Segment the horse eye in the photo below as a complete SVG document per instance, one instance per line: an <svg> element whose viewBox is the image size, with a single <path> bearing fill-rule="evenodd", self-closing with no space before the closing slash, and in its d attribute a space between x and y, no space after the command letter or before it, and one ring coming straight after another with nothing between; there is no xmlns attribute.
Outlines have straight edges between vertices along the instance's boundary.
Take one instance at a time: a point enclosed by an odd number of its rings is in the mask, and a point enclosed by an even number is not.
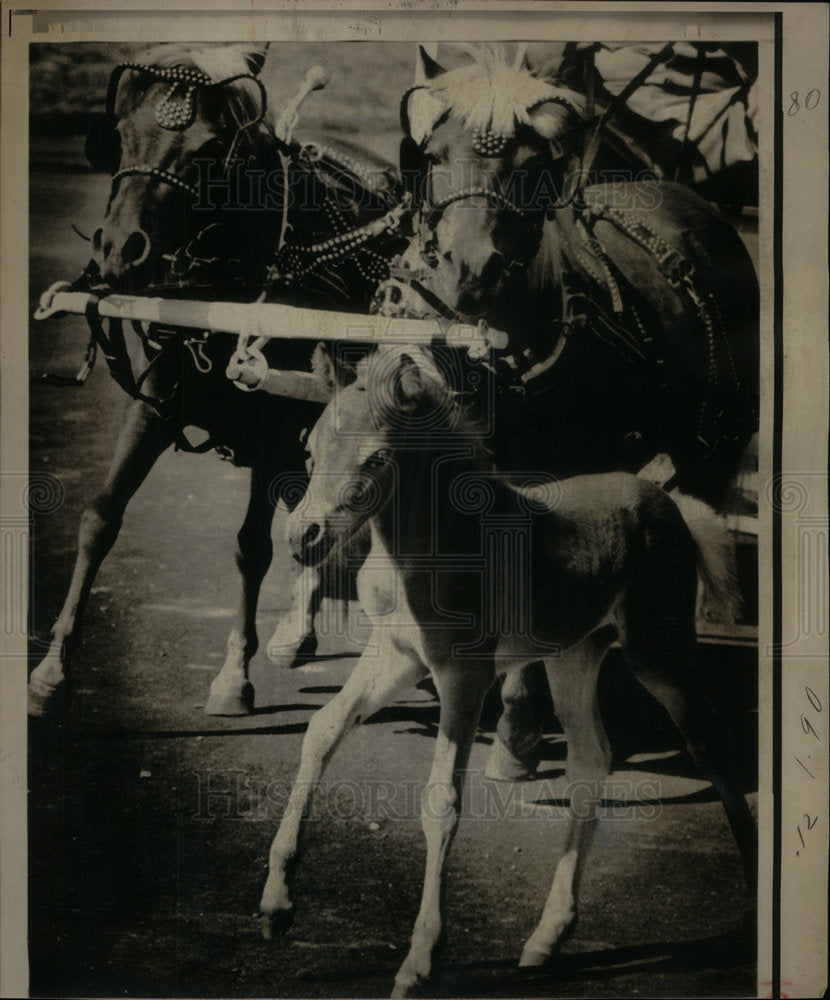
<svg viewBox="0 0 830 1000"><path fill-rule="evenodd" d="M420 251L420 255L422 259L429 267L434 268L438 266L438 256L436 243L433 239L424 244Z"/></svg>

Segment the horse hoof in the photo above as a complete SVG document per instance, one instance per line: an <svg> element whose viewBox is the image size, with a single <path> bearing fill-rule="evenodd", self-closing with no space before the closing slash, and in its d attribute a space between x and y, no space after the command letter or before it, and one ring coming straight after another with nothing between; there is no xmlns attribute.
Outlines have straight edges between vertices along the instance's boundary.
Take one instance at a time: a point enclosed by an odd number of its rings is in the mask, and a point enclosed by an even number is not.
<svg viewBox="0 0 830 1000"><path fill-rule="evenodd" d="M531 764L526 760L522 760L511 752L498 736L494 740L485 769L485 777L490 780L505 781L512 782L531 779L535 776L536 762Z"/></svg>
<svg viewBox="0 0 830 1000"><path fill-rule="evenodd" d="M299 644L295 642L283 644L278 644L273 641L268 645L267 654L272 664L281 669L291 669L301 665L315 656L318 645L316 635L312 633L303 637Z"/></svg>
<svg viewBox="0 0 830 1000"><path fill-rule="evenodd" d="M246 716L252 714L254 702L254 688L250 682L245 682L240 690L223 690L215 688L211 685L210 693L204 709L206 714L216 716Z"/></svg>
<svg viewBox="0 0 830 1000"><path fill-rule="evenodd" d="M285 934L290 928L293 922L294 916L294 909L291 907L287 909L282 909L270 912L261 912L259 916L261 935L264 940L271 940L275 937Z"/></svg>
<svg viewBox="0 0 830 1000"><path fill-rule="evenodd" d="M39 682L32 676L27 691L28 715L33 718L42 718L56 713L65 691L65 683L63 679L56 683Z"/></svg>

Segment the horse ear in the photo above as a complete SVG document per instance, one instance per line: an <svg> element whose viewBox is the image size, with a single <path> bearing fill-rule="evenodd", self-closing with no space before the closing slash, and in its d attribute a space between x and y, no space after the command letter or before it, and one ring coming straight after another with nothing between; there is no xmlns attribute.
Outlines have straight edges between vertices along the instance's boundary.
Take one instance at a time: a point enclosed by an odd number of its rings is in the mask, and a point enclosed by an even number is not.
<svg viewBox="0 0 830 1000"><path fill-rule="evenodd" d="M259 75L264 65L270 43L266 42L261 46L248 49L245 53L245 57L251 73L255 76Z"/></svg>
<svg viewBox="0 0 830 1000"><path fill-rule="evenodd" d="M557 102L546 101L532 110L529 115L529 122L532 128L542 137L550 141L555 141L568 127L568 120L571 116L567 109Z"/></svg>
<svg viewBox="0 0 830 1000"><path fill-rule="evenodd" d="M417 83L433 79L445 73L445 69L435 60L431 57L422 45L419 45L419 64L416 73L417 78Z"/></svg>

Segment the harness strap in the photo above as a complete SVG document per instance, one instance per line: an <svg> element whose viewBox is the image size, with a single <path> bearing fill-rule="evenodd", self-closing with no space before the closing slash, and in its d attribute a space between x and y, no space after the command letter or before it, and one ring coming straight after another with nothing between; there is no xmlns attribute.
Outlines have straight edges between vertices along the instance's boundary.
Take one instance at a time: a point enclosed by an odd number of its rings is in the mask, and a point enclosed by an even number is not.
<svg viewBox="0 0 830 1000"><path fill-rule="evenodd" d="M439 313L443 318L453 321L464 320L463 316L447 304L436 294L426 287L418 280L414 278L409 282L411 288L429 305Z"/></svg>
<svg viewBox="0 0 830 1000"><path fill-rule="evenodd" d="M673 43L669 43L662 49L653 55L648 62L611 102L606 110L599 118L583 155L583 177L588 174L598 151L601 138L602 130L607 123L628 100L631 96L647 79L660 64L669 61L674 53Z"/></svg>

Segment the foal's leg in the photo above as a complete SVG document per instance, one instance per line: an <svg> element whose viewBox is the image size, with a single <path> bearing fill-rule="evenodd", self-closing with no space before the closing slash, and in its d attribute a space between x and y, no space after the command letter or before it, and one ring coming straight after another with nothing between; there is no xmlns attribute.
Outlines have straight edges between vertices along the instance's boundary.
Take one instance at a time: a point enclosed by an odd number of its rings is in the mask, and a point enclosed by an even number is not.
<svg viewBox="0 0 830 1000"><path fill-rule="evenodd" d="M272 469L255 463L251 471L251 483L248 506L243 524L238 534L236 560L241 576L241 596L234 624L228 637L226 661L211 684L209 696L205 708L206 714L234 716L250 714L253 708L254 690L248 679L249 664L259 647L255 621L260 588L273 556L271 529L276 505L271 491Z"/></svg>
<svg viewBox="0 0 830 1000"><path fill-rule="evenodd" d="M64 604L52 630L52 640L45 658L33 671L29 680L29 714L39 716L45 713L52 698L65 681L72 657L80 643L85 606L97 571L118 536L126 506L161 454L172 442L172 429L141 401L134 401L129 407L117 441L114 456L102 490L82 513L78 539L78 550L69 589Z"/></svg>
<svg viewBox="0 0 830 1000"><path fill-rule="evenodd" d="M420 909L415 923L409 952L396 976L392 997L405 997L430 975L432 954L440 938L443 922L443 896L447 859L457 826L461 805L464 774L485 695L493 680L493 665L478 663L461 666L455 663L436 674L435 678L441 704L440 725L430 777L422 793L422 822L427 844L426 868Z"/></svg>
<svg viewBox="0 0 830 1000"><path fill-rule="evenodd" d="M485 777L494 780L514 781L533 776L539 761L543 732L542 714L540 708L541 685L546 683L542 663L537 663L512 671L505 675L501 690L503 711L497 725L496 735L485 769Z"/></svg>
<svg viewBox="0 0 830 1000"><path fill-rule="evenodd" d="M539 923L525 944L519 964L523 966L537 966L545 963L564 937L576 924L578 887L586 856L596 827L598 806L601 799L602 784L608 773L611 757L610 747L600 718L596 692L598 674L602 660L614 637L614 629L606 626L565 652L560 659L545 660L556 714L563 727L567 741L567 760L566 769L569 801L569 822L564 853L556 868L552 885Z"/></svg>
<svg viewBox="0 0 830 1000"><path fill-rule="evenodd" d="M270 939L274 930L287 926L294 914L287 881L287 870L296 855L302 826L314 789L338 743L348 730L357 723L365 720L391 702L400 691L412 686L426 675L426 669L417 659L395 647L391 641L376 630L370 640L369 647L380 640L380 649L362 655L341 691L311 717L303 743L300 767L284 814L270 851L269 872L260 903L263 935Z"/></svg>

